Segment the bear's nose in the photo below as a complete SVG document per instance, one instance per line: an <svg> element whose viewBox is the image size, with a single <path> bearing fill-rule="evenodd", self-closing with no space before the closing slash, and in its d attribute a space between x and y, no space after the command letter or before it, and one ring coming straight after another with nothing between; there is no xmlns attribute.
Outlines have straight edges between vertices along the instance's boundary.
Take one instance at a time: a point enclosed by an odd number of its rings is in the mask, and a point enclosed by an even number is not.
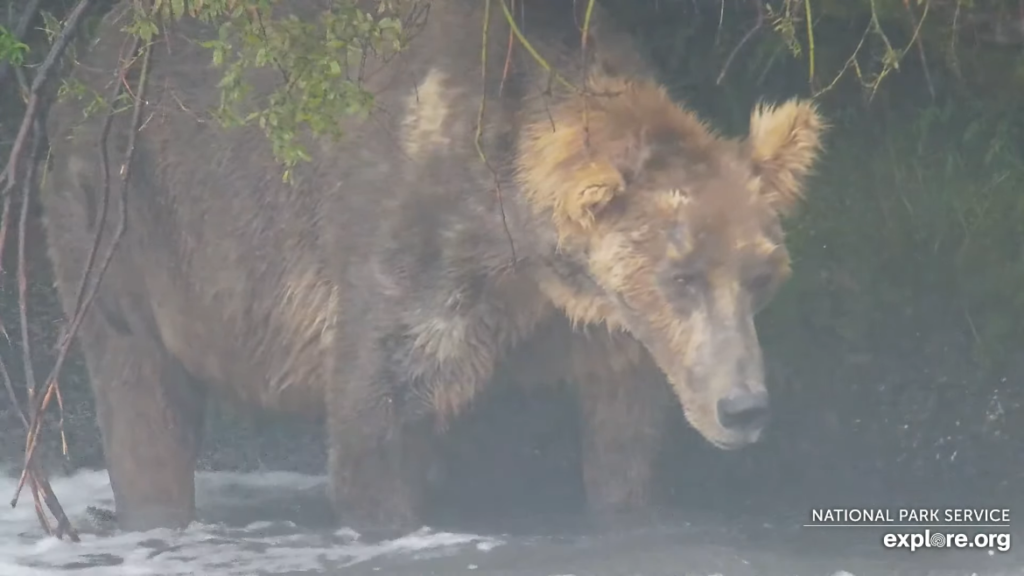
<svg viewBox="0 0 1024 576"><path fill-rule="evenodd" d="M718 420L723 427L733 431L749 433L760 432L766 425L770 415L768 394L763 391L739 394L721 399L717 402Z"/></svg>

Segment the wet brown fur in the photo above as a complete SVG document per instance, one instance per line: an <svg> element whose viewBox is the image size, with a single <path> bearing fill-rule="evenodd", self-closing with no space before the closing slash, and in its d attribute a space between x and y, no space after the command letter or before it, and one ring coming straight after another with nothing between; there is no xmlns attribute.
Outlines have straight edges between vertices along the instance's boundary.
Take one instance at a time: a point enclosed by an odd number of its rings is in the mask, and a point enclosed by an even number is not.
<svg viewBox="0 0 1024 576"><path fill-rule="evenodd" d="M343 141L306 139L314 160L295 169L296 185L287 186L263 136L253 128L225 131L204 114L215 103L219 71L206 65L210 55L185 38L208 37L211 30L186 18L155 49L145 125L140 134L129 204L129 228L81 330L79 339L89 367L119 519L128 528L183 524L194 516L193 474L205 401L211 392L262 409L326 414L332 498L343 522L359 530L391 532L416 526L419 494L434 440L491 380L496 363L518 345L556 355L541 365L577 383L584 414L584 476L590 507L600 513L644 507L652 460L673 390L692 424L718 446L736 447L757 437L722 427L714 403L732 394L757 394L764 386L752 316L790 272L778 216L794 206L818 151L822 122L811 103L797 101L753 110L749 138L724 140L668 96L627 38L596 10L587 67L589 95L558 87L549 95L550 76L522 50L515 51L510 77L492 73L483 89L488 100L482 144L490 166L480 163L474 142L481 89L479 28L484 6L472 0L433 2L428 23L409 51L383 67L368 81L378 108L368 121L348 121ZM49 115L54 161L43 196L50 251L62 300L69 310L96 222L101 182L96 150L102 118L81 119L79 103L58 103ZM573 2L544 0L523 6L535 47L574 82L582 71ZM97 92L106 94L123 46L123 5L107 18L74 75ZM128 114L116 118L107 150L114 163L124 154ZM265 94L278 79L271 71L251 74L255 94ZM489 71L504 67L504 39L489 45ZM700 289L675 284L676 268L699 276ZM494 12L490 38L509 37L502 14ZM316 2L295 0L287 7L308 17ZM501 183L504 215L498 204L491 167ZM509 235L520 259L512 268ZM108 214L108 232L118 217L113 205Z"/></svg>

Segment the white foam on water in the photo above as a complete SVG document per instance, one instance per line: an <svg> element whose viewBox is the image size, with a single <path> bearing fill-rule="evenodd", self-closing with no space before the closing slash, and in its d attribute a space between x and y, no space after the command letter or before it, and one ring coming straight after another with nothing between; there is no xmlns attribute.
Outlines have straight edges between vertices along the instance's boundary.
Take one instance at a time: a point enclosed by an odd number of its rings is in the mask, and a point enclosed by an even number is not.
<svg viewBox="0 0 1024 576"><path fill-rule="evenodd" d="M302 528L289 521L269 519L239 527L222 524L195 523L185 530L154 530L142 533L116 533L104 535L83 531L79 544L46 536L36 516L31 496L25 489L16 508L6 506L14 492L18 478L10 473L0 475L0 499L5 504L0 514L0 573L4 576L104 576L125 575L181 576L199 574L206 576L251 576L324 571L366 562L386 556L402 555L413 558L457 553L469 546L484 552L502 544L501 540L475 535L438 532L425 528L397 539L376 544L360 543L357 534L347 529L333 531ZM197 496L201 506L252 506L259 512L259 492L293 492L311 489L324 484L324 477L282 472L247 473L197 473ZM91 525L87 508L93 506L113 511L113 496L106 471L80 471L71 476L51 478L51 484L73 525L83 529Z"/></svg>

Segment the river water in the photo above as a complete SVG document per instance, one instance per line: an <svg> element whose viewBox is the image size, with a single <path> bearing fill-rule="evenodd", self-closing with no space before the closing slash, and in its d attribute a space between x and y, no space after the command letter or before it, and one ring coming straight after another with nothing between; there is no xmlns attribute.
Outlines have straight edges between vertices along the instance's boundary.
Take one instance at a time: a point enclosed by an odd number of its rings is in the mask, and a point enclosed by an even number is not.
<svg viewBox="0 0 1024 576"><path fill-rule="evenodd" d="M606 532L553 526L549 521L491 533L460 533L425 527L404 537L379 544L363 544L351 530L334 528L324 491L325 477L282 472L240 473L216 472L198 473L197 490L201 520L186 530L124 534L111 529L89 507L112 510L112 495L106 471L80 471L69 477L53 478L53 486L73 522L82 530L82 543L75 544L44 537L28 495L16 508L0 511L0 576L104 576L137 575L170 576L355 575L662 576L769 576L968 575L985 576L1024 575L1024 562L1017 552L942 550L885 550L881 545L881 533L865 529L814 530L800 527L800 518L717 518L705 515ZM0 495L12 496L16 479L7 473L0 478Z"/></svg>

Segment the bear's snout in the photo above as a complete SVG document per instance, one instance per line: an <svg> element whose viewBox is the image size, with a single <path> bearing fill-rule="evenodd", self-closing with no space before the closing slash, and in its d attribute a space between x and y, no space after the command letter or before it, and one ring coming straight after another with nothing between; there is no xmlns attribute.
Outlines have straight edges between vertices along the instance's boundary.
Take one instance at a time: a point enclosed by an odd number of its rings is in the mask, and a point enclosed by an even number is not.
<svg viewBox="0 0 1024 576"><path fill-rule="evenodd" d="M732 432L736 432L748 436L750 442L755 441L768 422L770 415L768 394L764 391L748 391L744 390L730 395L719 400L716 407L718 420L722 427Z"/></svg>

